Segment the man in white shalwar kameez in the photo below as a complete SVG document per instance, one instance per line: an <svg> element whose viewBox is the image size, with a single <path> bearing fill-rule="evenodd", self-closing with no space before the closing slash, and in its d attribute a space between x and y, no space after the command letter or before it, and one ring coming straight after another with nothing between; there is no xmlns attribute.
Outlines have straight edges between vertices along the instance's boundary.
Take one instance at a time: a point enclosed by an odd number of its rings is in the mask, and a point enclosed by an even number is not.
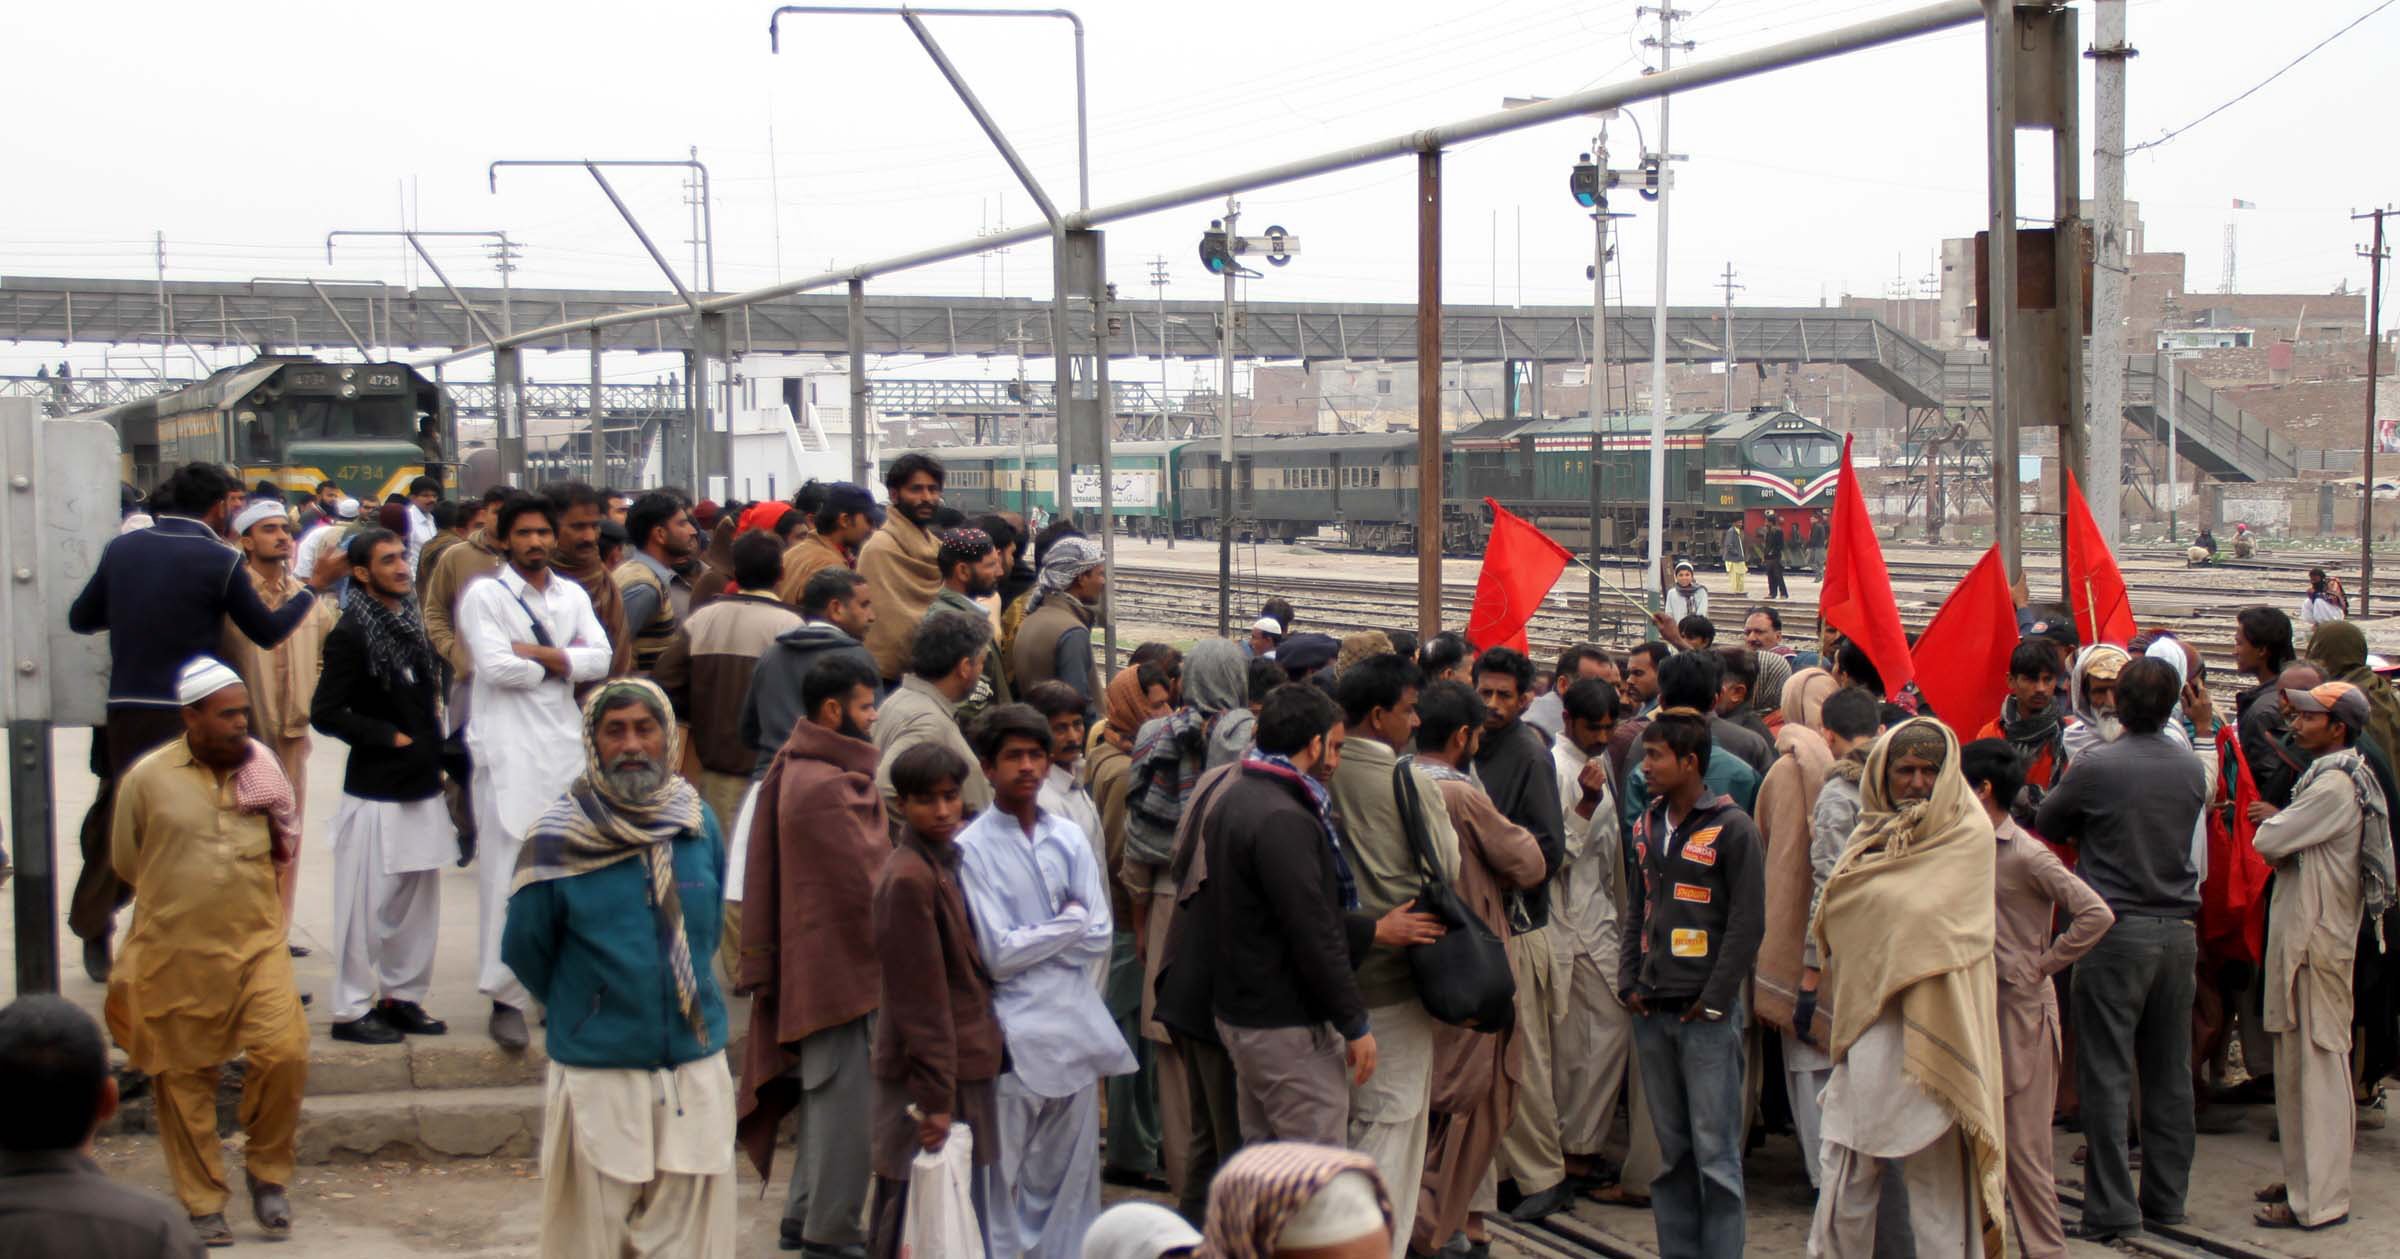
<svg viewBox="0 0 2400 1259"><path fill-rule="evenodd" d="M2003 1090L1993 955L1996 925L1992 827L1960 773L1958 740L1936 720L1922 718L1903 723L1878 741L1866 764L1858 826L1823 890L1812 929L1834 1003L1831 1077L1821 1097L1821 1192L1807 1247L1809 1255L1860 1259L1873 1254L1884 1159L1894 1160L1907 1187L1910 1229L1919 1259L1999 1259L2003 1252Z"/></svg>
<svg viewBox="0 0 2400 1259"><path fill-rule="evenodd" d="M1100 1204L1098 1101L1101 1078L1135 1072L1137 1063L1090 978L1091 967L1110 953L1113 935L1108 891L1087 837L1073 824L1040 808L1038 796L1050 769L1051 731L1043 716L1025 704L1008 704L986 712L974 735L995 802L958 835L959 874L981 952L992 979L995 1010L1010 1051L1010 1069L996 1082L996 1159L977 1171L988 1238L995 1258L1074 1259Z"/></svg>
<svg viewBox="0 0 2400 1259"><path fill-rule="evenodd" d="M612 647L581 584L554 571L558 509L547 499L522 494L499 507L494 528L506 561L492 576L471 583L460 597L453 622L472 662L467 740L474 765L472 797L476 815L480 942L478 989L492 1000L491 1038L505 1048L522 1049L530 1043L523 1013L529 994L500 957L500 941L517 860L527 830L585 768L575 686L604 678L612 663Z"/></svg>
<svg viewBox="0 0 2400 1259"><path fill-rule="evenodd" d="M2276 1108L2285 1181L2260 1195L2269 1200L2254 1216L2261 1228L2313 1230L2343 1223L2349 1218L2355 1117L2350 1066L2353 997L2352 974L2365 907L2363 870L2378 863L2387 889L2392 867L2390 831L2381 788L2357 749L2371 712L2364 692L2337 680L2309 690L2287 690L2293 738L2313 759L2287 807L2260 822L2252 844L2276 870L2266 946L2263 1026L2275 1039Z"/></svg>
<svg viewBox="0 0 2400 1259"><path fill-rule="evenodd" d="M397 1043L404 1034L435 1035L448 1030L420 1005L430 986L439 925L439 872L456 853L456 835L442 795L442 664L427 637L412 595L412 569L400 538L381 529L359 534L349 545L353 579L344 596L341 616L326 639L310 715L313 727L349 745L342 795L333 820L335 872L331 1033L336 1039L369 1044Z"/></svg>

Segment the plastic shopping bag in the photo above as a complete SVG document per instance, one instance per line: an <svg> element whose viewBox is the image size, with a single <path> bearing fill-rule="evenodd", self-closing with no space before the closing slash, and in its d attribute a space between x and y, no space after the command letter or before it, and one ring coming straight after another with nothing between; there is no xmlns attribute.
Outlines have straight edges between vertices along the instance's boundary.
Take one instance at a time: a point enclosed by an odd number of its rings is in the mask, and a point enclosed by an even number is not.
<svg viewBox="0 0 2400 1259"><path fill-rule="evenodd" d="M966 1124L953 1122L949 1136L939 1151L920 1151L913 1158L899 1254L904 1259L984 1259L985 1254L973 1200L973 1136Z"/></svg>

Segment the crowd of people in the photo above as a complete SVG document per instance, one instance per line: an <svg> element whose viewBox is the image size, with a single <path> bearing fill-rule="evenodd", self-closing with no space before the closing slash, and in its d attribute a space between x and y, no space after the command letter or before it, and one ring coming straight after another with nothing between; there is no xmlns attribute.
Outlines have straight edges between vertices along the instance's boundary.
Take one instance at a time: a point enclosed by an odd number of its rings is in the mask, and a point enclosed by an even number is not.
<svg viewBox="0 0 2400 1259"><path fill-rule="evenodd" d="M2196 1132L2271 1099L2286 1174L2259 1192L2260 1227L2318 1229L2347 1219L2353 1129L2382 1119L2380 1079L2400 1061L2386 940L2400 700L2347 620L2317 623L2302 658L2284 612L2242 612L2236 662L2253 683L2221 722L2193 648L2166 632L2084 645L2061 609L2026 607L1999 718L1957 731L1837 633L1799 651L1774 604L1746 607L1723 646L1689 565L1646 642L1570 645L1545 669L1521 649L1404 631L1307 632L1291 601L1269 600L1243 638L1141 643L1121 662L1095 660L1109 574L1075 525L947 509L936 456L894 459L883 489L811 483L791 501L726 505L565 483L450 502L430 480L369 517L330 483L298 509L202 464L176 470L107 550L70 623L109 636L113 676L71 925L107 994L106 1030L153 1085L178 1214L208 1246L234 1241L213 1106L219 1065L242 1058L245 1183L259 1227L284 1235L308 1039L289 935L311 732L348 746L333 846L332 1036L370 1046L443 1033L471 999L431 990L442 868L478 866L477 1016L503 1049L545 1037L542 1254L733 1254L735 1152L765 1176L790 1159L782 1248L815 1256L898 1255L917 1158L966 1141L978 1233L993 1256L1488 1254L1495 1217L1531 1222L1586 1201L1652 1212L1663 1256L1743 1254L1749 1153L1761 1135L1792 1135L1814 1200L1809 1253L1869 1257L1904 1235L1919 1254L2045 1256L2184 1218ZM115 1095L87 1078L97 1035L49 1003L0 1012L0 1065L61 1080L55 1107L5 1120L10 1166L88 1177L72 1156ZM2054 1123L2084 1133L2085 1204L2068 1225L2051 1179ZM1101 1212L1104 1181L1165 1197ZM86 1229L166 1229L147 1208Z"/></svg>

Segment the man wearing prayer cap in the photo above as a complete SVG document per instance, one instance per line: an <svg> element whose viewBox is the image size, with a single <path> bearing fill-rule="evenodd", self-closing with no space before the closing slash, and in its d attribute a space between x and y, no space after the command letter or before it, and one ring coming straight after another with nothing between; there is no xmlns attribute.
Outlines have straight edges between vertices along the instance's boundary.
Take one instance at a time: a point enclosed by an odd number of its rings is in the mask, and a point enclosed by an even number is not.
<svg viewBox="0 0 2400 1259"><path fill-rule="evenodd" d="M598 685L581 711L582 772L531 825L516 862L501 944L501 957L523 987L552 1012L544 1031L548 1059L542 1163L540 1255L545 1259L632 1254L728 1259L735 1253L735 1090L726 1057L727 1014L713 965L721 930L721 875L727 857L717 820L691 785L676 774L678 734L665 692L646 679L626 677Z"/></svg>
<svg viewBox="0 0 2400 1259"><path fill-rule="evenodd" d="M1027 614L1010 651L1011 684L1021 694L1043 681L1060 680L1073 686L1086 699L1087 720L1097 715L1098 688L1093 677L1091 637L1106 589L1107 573L1100 544L1080 536L1065 536L1054 542L1043 557Z"/></svg>
<svg viewBox="0 0 2400 1259"><path fill-rule="evenodd" d="M285 915L277 891L277 866L289 863L299 821L291 788L273 752L250 736L251 694L230 666L204 655L186 663L174 678L184 733L133 763L116 787L109 856L122 880L141 889L121 959L108 986L105 1021L133 1067L153 1077L161 1145L172 1186L203 1242L225 1246L235 1239L223 1212L229 1195L215 1119L219 1065L240 1058L246 1063L240 1116L245 1133L246 1180L257 1224L272 1239L288 1235L293 1214L285 1192L294 1170L294 1140L308 1066L308 1033L285 942Z"/></svg>
<svg viewBox="0 0 2400 1259"><path fill-rule="evenodd" d="M320 670L323 644L339 614L339 599L319 600L298 628L280 642L268 647L252 640L227 617L219 656L241 676L251 695L251 735L275 754L292 788L296 810L305 815L307 767L311 747L310 712ZM244 556L243 572L264 606L272 612L300 595L305 587L291 569L295 546L285 505L275 500L254 499L235 517L232 529L235 544ZM288 924L298 877L296 859L279 868L280 894ZM307 950L295 945L295 956L305 956Z"/></svg>
<svg viewBox="0 0 2400 1259"><path fill-rule="evenodd" d="M1379 1259L1390 1252L1392 1227L1391 1206L1374 1162L1365 1155L1331 1146L1294 1142L1268 1142L1249 1145L1226 1162L1212 1183L1200 1254L1208 1259L1258 1259L1302 1255L1315 1259Z"/></svg>
<svg viewBox="0 0 2400 1259"><path fill-rule="evenodd" d="M110 539L92 577L68 609L68 626L78 634L109 632L110 675L107 723L96 758L103 767L100 786L80 834L83 859L68 917L70 927L84 942L84 967L95 982L106 982L115 914L131 895L109 862L113 783L146 752L184 733L176 684L177 671L196 655L219 652L227 619L251 641L272 647L294 632L314 611L317 597L348 572L342 559L296 569L307 586L271 610L242 572L243 557L219 538L242 509L240 488L221 468L193 463L173 472L155 493L161 512L153 527Z"/></svg>

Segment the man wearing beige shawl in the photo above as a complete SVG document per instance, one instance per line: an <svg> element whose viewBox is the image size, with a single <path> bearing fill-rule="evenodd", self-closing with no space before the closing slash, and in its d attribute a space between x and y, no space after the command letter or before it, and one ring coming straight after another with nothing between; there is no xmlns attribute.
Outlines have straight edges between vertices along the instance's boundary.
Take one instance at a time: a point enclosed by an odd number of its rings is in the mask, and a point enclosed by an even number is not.
<svg viewBox="0 0 2400 1259"><path fill-rule="evenodd" d="M1994 962L1996 908L1992 826L1966 785L1956 738L1937 721L1922 718L1903 723L1878 741L1867 762L1858 827L1823 889L1812 932L1835 1004L1829 1053L1836 1064L1821 1099L1823 1185L1807 1248L1811 1256L1863 1256L1873 1253L1881 1171L1877 1159L1894 1159L1908 1189L1910 1227L1921 1259L1998 1259L2003 1253L2002 1081Z"/></svg>
<svg viewBox="0 0 2400 1259"><path fill-rule="evenodd" d="M885 526L873 534L859 550L857 569L868 581L879 616L869 628L864 643L887 683L895 684L906 673L908 636L932 605L943 585L937 559L941 541L931 531L932 520L940 506L946 474L942 464L931 455L912 451L896 459L885 476L892 509Z"/></svg>
<svg viewBox="0 0 2400 1259"><path fill-rule="evenodd" d="M1804 965L1804 939L1816 886L1811 861L1812 817L1836 757L1820 729L1822 701L1836 689L1830 674L1814 667L1796 673L1782 688L1781 726L1776 735L1776 758L1760 785L1755 818L1766 847L1766 924L1753 985L1754 1008L1761 1025L1780 1031L1787 1093L1806 1172L1813 1187L1819 1184L1817 1093L1823 1082L1822 1052L1794 1035L1794 1016ZM1830 1032L1829 1007L1817 1015L1811 1041L1820 1046ZM1774 653L1761 652L1762 663Z"/></svg>

